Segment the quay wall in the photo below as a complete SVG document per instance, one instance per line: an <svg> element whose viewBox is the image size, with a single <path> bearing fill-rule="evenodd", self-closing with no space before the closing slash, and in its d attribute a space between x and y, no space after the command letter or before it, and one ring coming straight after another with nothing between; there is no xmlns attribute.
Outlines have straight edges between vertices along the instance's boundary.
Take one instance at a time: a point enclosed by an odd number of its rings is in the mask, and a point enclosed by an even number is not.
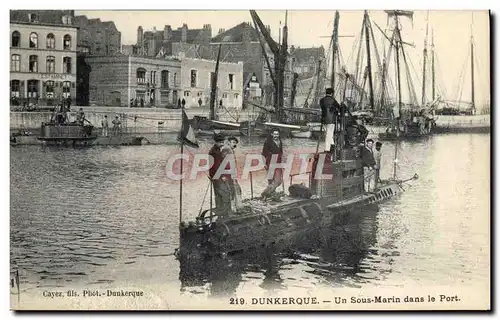
<svg viewBox="0 0 500 320"><path fill-rule="evenodd" d="M90 107L81 107L85 113L87 119L97 128L101 128L101 122L107 114L109 126L112 127L112 121L117 115L122 123L123 130L127 132L145 133L168 132L178 132L181 127L181 122L182 118L181 109L138 108L108 107L101 107L94 106ZM51 112L20 112L10 111L10 127L11 131L22 129L36 132L40 127L41 123L50 121L51 116ZM245 121L254 116L252 112L239 111L228 109L225 111L219 111L219 121ZM209 116L209 108L188 108L185 112L190 119L194 116ZM69 115L71 121L76 120L76 113L80 107L71 107L71 112Z"/></svg>

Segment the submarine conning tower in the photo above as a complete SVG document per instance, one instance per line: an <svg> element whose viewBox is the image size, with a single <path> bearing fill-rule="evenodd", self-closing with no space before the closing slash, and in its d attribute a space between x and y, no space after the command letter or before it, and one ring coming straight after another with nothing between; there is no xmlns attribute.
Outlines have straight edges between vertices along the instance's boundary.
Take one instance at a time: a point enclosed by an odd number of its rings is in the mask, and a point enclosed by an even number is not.
<svg viewBox="0 0 500 320"><path fill-rule="evenodd" d="M364 139L358 131L354 130L346 130L348 124L354 121L347 109L345 105L342 105L336 117L334 136L335 145L331 151L317 152L314 156L310 178L310 190L317 196L321 198L327 198L330 200L341 200L359 195L364 193L364 178L361 145Z"/></svg>

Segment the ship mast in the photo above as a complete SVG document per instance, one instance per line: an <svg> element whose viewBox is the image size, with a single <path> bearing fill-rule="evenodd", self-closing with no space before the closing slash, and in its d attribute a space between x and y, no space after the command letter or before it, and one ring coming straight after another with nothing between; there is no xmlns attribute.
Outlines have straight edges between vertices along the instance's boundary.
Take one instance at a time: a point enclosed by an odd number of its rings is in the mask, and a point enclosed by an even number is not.
<svg viewBox="0 0 500 320"><path fill-rule="evenodd" d="M426 34L424 42L423 57L423 75L422 94L422 101L421 99L422 108L425 104L425 100L426 82L426 71L427 55L427 51L428 31L428 22L429 12L427 12L427 19L426 30Z"/></svg>
<svg viewBox="0 0 500 320"><path fill-rule="evenodd" d="M475 90L474 77L474 48L473 29L473 17L472 15L471 35L471 43L470 41L471 49L471 94L472 110L472 114L475 114L475 93L474 88Z"/></svg>
<svg viewBox="0 0 500 320"><path fill-rule="evenodd" d="M364 18L364 25L366 34L366 38L367 60L367 68L369 85L370 93L370 99L371 109L373 112L375 107L374 100L373 84L372 75L371 63L370 46L370 32L368 22L368 13L365 9Z"/></svg>
<svg viewBox="0 0 500 320"><path fill-rule="evenodd" d="M432 101L436 100L435 99L435 60L434 62L435 57L434 40L434 33L432 28L432 34L431 51L432 55L431 56L432 77Z"/></svg>
<svg viewBox="0 0 500 320"><path fill-rule="evenodd" d="M338 45L338 37L339 17L339 12L337 11L335 12L334 27L332 37L332 71L330 84L332 89L335 90L335 67L337 55ZM335 91L333 95L335 98Z"/></svg>
<svg viewBox="0 0 500 320"><path fill-rule="evenodd" d="M283 28L283 33L281 43L276 43L272 38L270 33L265 26L255 10L250 10L250 13L256 28L264 38L264 39L274 55L274 71L269 68L275 91L274 100L273 102L277 120L281 123L282 119L284 102L284 76L286 65L288 52L287 51L288 37L287 16L287 12L285 18L285 24ZM262 50L266 61L269 67L269 61L262 42L261 43Z"/></svg>
<svg viewBox="0 0 500 320"><path fill-rule="evenodd" d="M216 99L217 83L219 67L219 64L221 52L221 48L222 44L219 45L219 46L216 64L215 68L215 72L212 75L212 84L211 88L210 105L210 112L209 116L210 120L214 120L215 118L215 111Z"/></svg>

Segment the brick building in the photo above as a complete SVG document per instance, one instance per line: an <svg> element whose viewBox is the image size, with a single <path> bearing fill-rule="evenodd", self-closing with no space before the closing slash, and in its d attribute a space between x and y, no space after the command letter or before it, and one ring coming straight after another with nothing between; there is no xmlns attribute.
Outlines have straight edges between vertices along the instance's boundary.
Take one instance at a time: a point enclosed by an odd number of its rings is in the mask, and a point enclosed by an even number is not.
<svg viewBox="0 0 500 320"><path fill-rule="evenodd" d="M120 51L121 47L121 34L117 29L113 21L102 21L98 18L94 19L89 19L84 15L82 16L76 16L74 20L79 29L78 33L77 46L78 51L84 53L94 55L113 55Z"/></svg>
<svg viewBox="0 0 500 320"><path fill-rule="evenodd" d="M243 66L244 88L248 93L248 97L256 102L263 98L266 105L273 105L274 88L259 40L259 32L248 22L243 22L228 30L220 29L218 35L213 38L209 46L201 46L199 53L203 58L210 59L215 59L219 48L219 44L222 44L221 51L221 56L225 62L234 62L243 61ZM285 86L284 91L285 103L290 96L292 80L292 62L290 59L285 70ZM267 45L265 45L267 54L269 58L272 68L274 68L274 56Z"/></svg>
<svg viewBox="0 0 500 320"><path fill-rule="evenodd" d="M117 55L113 56L89 56L85 58L91 69L90 76L90 104L113 106L162 107L177 105L178 100L184 99L187 107L197 106L200 98L204 107L209 105L211 83L210 79L211 73L215 71L215 61L185 58L181 59L174 57L156 58L126 55ZM242 79L243 63L220 63L219 68L217 101L223 100L223 106L231 108L241 108Z"/></svg>
<svg viewBox="0 0 500 320"><path fill-rule="evenodd" d="M137 41L134 47L133 54L142 55L150 57L156 57L169 56L173 54L173 46L180 43L185 44L209 44L212 36L211 24L205 24L202 29L189 29L186 23L183 26L174 31L170 25L165 25L163 30L156 30L156 27L151 31L144 31L141 25L137 30Z"/></svg>
<svg viewBox="0 0 500 320"><path fill-rule="evenodd" d="M322 63L321 65L323 69L326 67L325 56L325 51L323 46L319 47L303 48L291 46L290 50L290 56L292 57L293 71L299 74L299 79L304 79L312 77L316 74L319 62L320 60Z"/></svg>
<svg viewBox="0 0 500 320"><path fill-rule="evenodd" d="M121 34L117 29L113 21L102 21L98 18L94 19L89 19L85 16L75 16L75 23L79 28L77 46L77 97L76 101L78 105L88 105L90 92L90 74L91 70L85 59L87 55L103 55L105 56L119 54L121 50Z"/></svg>
<svg viewBox="0 0 500 320"><path fill-rule="evenodd" d="M53 105L60 102L64 98L71 98L75 103L76 89L76 50L77 28L74 24L74 10L10 10L10 90L11 104L33 103L40 105Z"/></svg>
<svg viewBox="0 0 500 320"><path fill-rule="evenodd" d="M90 77L90 104L113 106L135 106L142 107L175 105L179 95L181 79L180 78L180 61L177 59L158 59L154 58L120 55L114 56L89 56L85 59L91 68Z"/></svg>

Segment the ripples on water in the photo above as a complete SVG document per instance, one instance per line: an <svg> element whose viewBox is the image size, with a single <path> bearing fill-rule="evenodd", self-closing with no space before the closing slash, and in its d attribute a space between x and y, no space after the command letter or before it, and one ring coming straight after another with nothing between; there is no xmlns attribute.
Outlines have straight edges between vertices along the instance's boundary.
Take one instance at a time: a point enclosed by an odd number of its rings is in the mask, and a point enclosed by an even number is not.
<svg viewBox="0 0 500 320"><path fill-rule="evenodd" d="M223 263L215 262L202 271L181 270L181 290L193 293L226 294L236 291L253 292L315 286L319 284L336 287L360 287L368 285L401 286L410 281L422 284L450 284L489 281L489 151L489 135L442 135L416 142L402 142L398 173L402 179L418 172L420 179L411 183L402 196L381 205L378 212L360 212L352 215L326 231L319 239L296 251L284 254L261 254ZM172 286L179 286L179 265L170 255L178 245L178 185L166 181L165 168L168 156L177 150L175 146L111 147L80 149L58 149L23 146L11 147L11 263L20 269L23 286L66 286L70 284L81 284L144 281L168 283ZM205 178L201 177L195 182L186 182L183 203L185 221L197 215L208 185ZM384 142L382 177L392 175L393 144ZM257 174L254 178L254 189L258 194L266 184L264 177ZM302 143L305 148L315 149L315 142L285 141L285 147ZM249 148L260 148L260 144L242 141L240 153ZM240 181L245 197L251 196L247 181ZM203 207L210 206L207 199Z"/></svg>

